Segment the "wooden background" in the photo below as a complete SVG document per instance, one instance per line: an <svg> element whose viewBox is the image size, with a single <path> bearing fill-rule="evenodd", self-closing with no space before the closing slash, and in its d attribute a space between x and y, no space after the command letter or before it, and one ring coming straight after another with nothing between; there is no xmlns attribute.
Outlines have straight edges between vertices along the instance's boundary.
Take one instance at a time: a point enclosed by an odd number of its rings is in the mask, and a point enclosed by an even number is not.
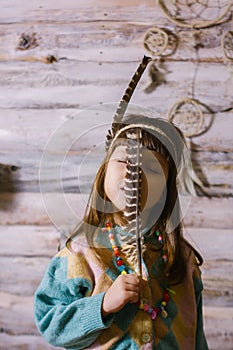
<svg viewBox="0 0 233 350"><path fill-rule="evenodd" d="M233 103L232 99L233 81L233 68L225 58L221 49L221 36L226 31L233 30L229 12L222 24L199 30L182 28L170 22L155 1L80 0L54 1L1 0L0 23L0 233L1 237L0 252L1 275L0 286L0 350L52 349L37 332L33 318L33 294L51 257L56 253L60 239L60 232L50 220L43 204L39 186L39 171L42 154L49 139L58 142L47 146L52 154L51 163L43 163L41 182L45 200L52 200L52 206L48 204L47 209L56 225L67 233L77 219L73 213L69 216L59 194L61 181L57 178L57 163L63 154L59 142L72 146L67 153L63 176L65 199L81 218L84 200L90 186L93 169L101 157L101 143L103 132L97 125L105 122L100 115L97 121L78 111L91 106L119 101L132 75L145 52L142 43L146 31L155 25L168 29L178 37L178 47L174 54L156 63L161 79L160 84L149 93L144 92L148 82L148 72L144 75L131 102L159 112L166 118L169 108L178 100L184 97L193 97L212 109L212 123L207 133L191 139L192 155L197 173L207 188L208 195L199 194L192 201L185 218L186 234L191 241L201 252L205 260L203 268L205 327L210 349L232 349L233 339L232 327L233 311L232 287L233 283L232 271L233 225L232 212L233 206L232 149ZM79 136L79 143L72 145L74 132L68 125L75 118L78 136L92 126L96 126L87 138ZM90 148L93 152L80 171L79 188L77 184L78 169ZM27 35L32 39L29 45Z"/></svg>

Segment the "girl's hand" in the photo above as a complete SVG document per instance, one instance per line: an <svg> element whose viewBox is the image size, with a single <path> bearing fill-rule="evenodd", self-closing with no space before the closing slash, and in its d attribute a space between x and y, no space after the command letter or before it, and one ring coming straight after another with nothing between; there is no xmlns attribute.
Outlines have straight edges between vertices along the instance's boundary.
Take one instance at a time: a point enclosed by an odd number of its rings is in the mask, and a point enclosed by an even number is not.
<svg viewBox="0 0 233 350"><path fill-rule="evenodd" d="M119 275L112 285L106 293L103 300L102 309L102 316L105 317L109 314L114 313L122 309L128 302L132 303L136 303L139 301L140 291L140 280L137 275L129 274Z"/></svg>

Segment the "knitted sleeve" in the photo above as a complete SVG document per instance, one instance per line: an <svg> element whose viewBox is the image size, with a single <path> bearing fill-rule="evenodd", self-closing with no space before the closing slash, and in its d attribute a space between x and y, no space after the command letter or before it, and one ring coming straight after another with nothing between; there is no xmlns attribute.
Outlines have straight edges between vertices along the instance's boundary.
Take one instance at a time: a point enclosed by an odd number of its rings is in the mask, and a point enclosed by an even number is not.
<svg viewBox="0 0 233 350"><path fill-rule="evenodd" d="M84 349L94 342L103 330L109 327L112 321L111 317L103 321L101 313L101 309L104 293L91 295L93 287L93 280L86 261L84 257L80 254L73 254L66 248L52 259L42 280L35 294L34 302L35 320L38 329L48 342L55 346L60 346L69 349Z"/></svg>

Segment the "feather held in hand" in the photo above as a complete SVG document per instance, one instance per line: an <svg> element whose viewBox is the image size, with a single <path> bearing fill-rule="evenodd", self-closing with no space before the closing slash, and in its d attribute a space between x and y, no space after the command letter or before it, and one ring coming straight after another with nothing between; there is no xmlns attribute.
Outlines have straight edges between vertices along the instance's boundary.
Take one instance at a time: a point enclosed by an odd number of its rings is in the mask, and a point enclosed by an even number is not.
<svg viewBox="0 0 233 350"><path fill-rule="evenodd" d="M124 212L125 217L128 223L127 227L127 231L135 236L136 245L131 252L131 260L133 260L135 268L139 276L142 276L142 246L141 223L140 215L141 205L141 193L142 155L141 130L139 129L134 129L127 132L127 145L126 149L127 165L126 171L125 186L126 206ZM137 260L137 263L134 262Z"/></svg>

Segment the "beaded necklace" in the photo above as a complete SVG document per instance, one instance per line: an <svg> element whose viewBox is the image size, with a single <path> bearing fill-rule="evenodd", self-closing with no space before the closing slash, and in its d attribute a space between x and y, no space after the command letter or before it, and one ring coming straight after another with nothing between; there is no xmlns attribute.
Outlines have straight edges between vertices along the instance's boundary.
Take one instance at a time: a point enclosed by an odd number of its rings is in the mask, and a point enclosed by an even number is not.
<svg viewBox="0 0 233 350"><path fill-rule="evenodd" d="M142 299L137 303L138 308L149 314L152 320L155 320L158 315L160 315L164 318L165 318L169 315L165 309L170 299L170 293L175 295L175 293L172 289L166 288L163 294L161 301L159 305L154 307L150 306L146 301L147 300ZM114 234L113 229L111 222L107 222L106 227L113 252L116 259L116 264L121 274L128 274L128 269L120 255L119 249L116 244L116 242L114 238ZM158 240L162 245L163 242L163 238L161 234L160 234L157 230L156 233ZM162 259L166 262L167 258L166 254L164 252L162 255Z"/></svg>

